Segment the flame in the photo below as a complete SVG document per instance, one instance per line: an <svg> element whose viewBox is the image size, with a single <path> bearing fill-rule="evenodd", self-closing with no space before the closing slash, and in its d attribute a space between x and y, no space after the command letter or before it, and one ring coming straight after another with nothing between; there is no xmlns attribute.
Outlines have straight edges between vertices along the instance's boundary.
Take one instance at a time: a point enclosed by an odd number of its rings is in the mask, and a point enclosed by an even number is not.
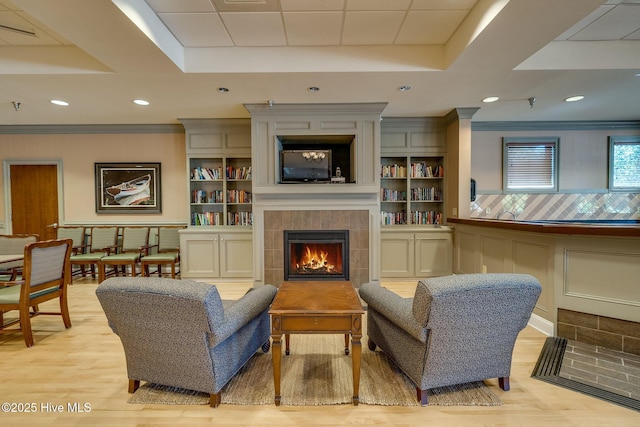
<svg viewBox="0 0 640 427"><path fill-rule="evenodd" d="M323 272L330 273L334 272L335 266L328 261L329 253L321 250L312 250L309 246L305 246L304 254L302 256L300 262L296 264L296 269L305 271L312 270L323 270Z"/></svg>

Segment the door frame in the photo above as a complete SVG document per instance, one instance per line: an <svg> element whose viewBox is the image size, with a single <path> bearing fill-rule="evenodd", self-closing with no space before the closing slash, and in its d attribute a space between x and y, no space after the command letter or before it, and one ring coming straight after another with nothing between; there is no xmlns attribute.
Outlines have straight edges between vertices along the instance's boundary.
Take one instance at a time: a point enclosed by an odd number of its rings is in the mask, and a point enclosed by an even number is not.
<svg viewBox="0 0 640 427"><path fill-rule="evenodd" d="M63 176L62 171L63 163L63 159L26 159L22 160L6 159L3 162L3 173L5 202L4 204L5 216L4 232L7 234L12 234L12 222L11 199L11 182L10 169L11 165L56 165L57 177L58 205L58 222L64 224L64 195Z"/></svg>

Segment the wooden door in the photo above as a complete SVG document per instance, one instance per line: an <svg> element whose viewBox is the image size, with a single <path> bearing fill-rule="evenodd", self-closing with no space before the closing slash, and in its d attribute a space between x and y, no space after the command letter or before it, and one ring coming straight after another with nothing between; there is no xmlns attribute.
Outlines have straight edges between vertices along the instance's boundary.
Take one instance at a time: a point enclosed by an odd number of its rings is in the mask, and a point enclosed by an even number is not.
<svg viewBox="0 0 640 427"><path fill-rule="evenodd" d="M52 225L58 223L58 192L57 165L10 165L11 201L12 234L38 234L41 240L55 239L56 233Z"/></svg>

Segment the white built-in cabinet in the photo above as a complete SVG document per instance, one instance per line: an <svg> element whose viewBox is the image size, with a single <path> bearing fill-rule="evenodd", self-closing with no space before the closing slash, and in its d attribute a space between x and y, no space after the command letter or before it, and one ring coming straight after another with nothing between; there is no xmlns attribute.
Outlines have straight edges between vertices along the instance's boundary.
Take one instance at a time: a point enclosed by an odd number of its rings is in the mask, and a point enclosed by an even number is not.
<svg viewBox="0 0 640 427"><path fill-rule="evenodd" d="M452 233L448 227L438 228L432 228L427 230L403 227L401 230L385 228L381 231L381 277L390 278L419 278L448 275L452 273Z"/></svg>
<svg viewBox="0 0 640 427"><path fill-rule="evenodd" d="M181 232L180 240L181 254L181 277L189 278L251 279L253 275L253 237L251 137L249 120L237 119L195 119L182 121L186 129L187 177L189 200L189 227Z"/></svg>
<svg viewBox="0 0 640 427"><path fill-rule="evenodd" d="M446 150L445 125L440 119L422 118L391 118L382 120L381 131L380 184L381 236L381 278L420 278L453 274L453 261L452 230L448 227L440 225L445 223L446 185Z"/></svg>
<svg viewBox="0 0 640 427"><path fill-rule="evenodd" d="M204 230L192 228L188 228L181 233L181 276L185 278L215 278L228 279L251 278L253 273L252 242L253 244L252 234L241 230L231 229L224 231L218 231L210 229Z"/></svg>

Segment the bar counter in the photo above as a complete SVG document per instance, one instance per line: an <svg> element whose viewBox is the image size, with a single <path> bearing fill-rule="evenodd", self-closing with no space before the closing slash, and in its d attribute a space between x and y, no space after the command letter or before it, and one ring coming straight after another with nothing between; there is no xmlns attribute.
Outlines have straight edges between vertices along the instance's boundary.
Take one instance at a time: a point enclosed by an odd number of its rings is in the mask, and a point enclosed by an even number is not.
<svg viewBox="0 0 640 427"><path fill-rule="evenodd" d="M640 222L632 220L612 221L537 221L515 220L505 220L477 218L464 219L458 218L448 218L447 223L486 227L490 227L499 229L548 234L573 235L609 236L616 237L640 237Z"/></svg>

